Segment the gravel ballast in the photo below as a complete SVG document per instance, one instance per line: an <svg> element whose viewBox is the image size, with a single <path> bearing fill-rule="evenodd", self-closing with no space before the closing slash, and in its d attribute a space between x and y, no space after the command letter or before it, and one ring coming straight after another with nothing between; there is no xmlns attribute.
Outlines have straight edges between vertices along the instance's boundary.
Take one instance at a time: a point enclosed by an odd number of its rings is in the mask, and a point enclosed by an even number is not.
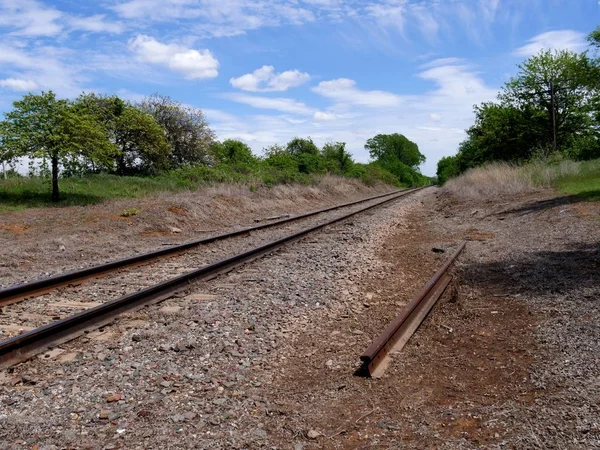
<svg viewBox="0 0 600 450"><path fill-rule="evenodd" d="M433 187L320 232L218 279L192 285L189 294L124 316L113 324L0 374L0 448L202 448L213 449L248 448L593 448L600 447L598 357L600 273L598 245L600 232L595 205L562 201L549 191L533 192L500 202L463 202ZM436 307L399 356L395 356L382 379L374 380L354 376L361 352L419 290L463 238L469 242L455 270L460 283Z"/></svg>

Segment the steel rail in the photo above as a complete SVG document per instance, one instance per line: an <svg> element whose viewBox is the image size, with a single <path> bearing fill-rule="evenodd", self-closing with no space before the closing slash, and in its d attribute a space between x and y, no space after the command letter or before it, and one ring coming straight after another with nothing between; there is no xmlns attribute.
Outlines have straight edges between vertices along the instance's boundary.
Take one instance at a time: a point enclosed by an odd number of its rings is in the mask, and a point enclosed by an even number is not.
<svg viewBox="0 0 600 450"><path fill-rule="evenodd" d="M360 357L363 364L358 373L376 378L382 376L388 364L388 355L393 352L399 352L418 328L425 318L442 295L452 279L448 271L465 247L467 242L462 242L451 256L426 284L419 294L401 310L399 314L373 342Z"/></svg>
<svg viewBox="0 0 600 450"><path fill-rule="evenodd" d="M403 191L390 198L308 228L261 246L202 267L198 269L152 286L64 318L0 342L0 368L11 366L45 350L70 340L85 332L105 325L124 312L135 310L147 305L163 301L171 297L183 294L192 282L209 280L275 251L286 245L297 241L312 233L377 207L387 204L423 188L417 188Z"/></svg>
<svg viewBox="0 0 600 450"><path fill-rule="evenodd" d="M375 196L334 206L316 210L264 224L245 228L184 243L116 260L82 269L65 272L60 274L10 286L0 289L0 306L9 305L45 293L62 286L77 284L87 279L98 277L123 268L139 265L159 258L183 252L193 248L256 231L299 220L327 212L396 194L403 191L394 191Z"/></svg>

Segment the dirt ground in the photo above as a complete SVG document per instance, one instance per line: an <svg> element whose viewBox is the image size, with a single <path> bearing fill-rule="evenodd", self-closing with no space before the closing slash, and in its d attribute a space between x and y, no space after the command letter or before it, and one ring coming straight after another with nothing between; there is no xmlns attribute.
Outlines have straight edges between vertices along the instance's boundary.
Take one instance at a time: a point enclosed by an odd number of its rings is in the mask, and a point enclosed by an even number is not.
<svg viewBox="0 0 600 450"><path fill-rule="evenodd" d="M276 431L283 441L293 438L291 429L317 430L318 442L306 444L311 448L600 448L600 398L597 349L600 327L600 206L592 203L579 203L544 190L501 203L466 203L440 193L426 197L423 206L412 211L403 227L390 236L379 249L380 259L396 268L383 280L368 275L360 280L367 310L358 318L335 317L307 330L292 343L314 349L311 359L290 349L289 368L273 387L273 396L279 398L285 420L280 421ZM456 272L461 283L430 316L380 380L349 377L348 369L332 370L326 360L343 352L355 359L399 309L393 306L407 303L444 259L431 250L446 249L464 239L469 243ZM365 334L363 347L354 345L349 348L331 330L354 328Z"/></svg>
<svg viewBox="0 0 600 450"><path fill-rule="evenodd" d="M106 329L111 336L106 342L92 337L62 346L71 359L30 361L5 373L0 391L1 448L275 448L289 449L445 448L600 448L600 352L600 206L542 190L495 202L464 202L434 187L391 206L341 224L218 280L195 287L196 297L170 300ZM462 239L469 242L455 269L457 282L379 380L355 376L361 352L420 289Z"/></svg>

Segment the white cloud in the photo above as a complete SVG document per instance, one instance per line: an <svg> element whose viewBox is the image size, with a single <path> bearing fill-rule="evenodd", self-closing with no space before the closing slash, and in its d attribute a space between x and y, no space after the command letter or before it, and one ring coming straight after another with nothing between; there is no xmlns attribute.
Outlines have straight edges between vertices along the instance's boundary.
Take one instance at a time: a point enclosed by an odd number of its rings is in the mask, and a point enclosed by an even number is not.
<svg viewBox="0 0 600 450"><path fill-rule="evenodd" d="M18 79L12 78L0 80L0 88L7 88L16 91L31 91L37 89L37 83L31 80Z"/></svg>
<svg viewBox="0 0 600 450"><path fill-rule="evenodd" d="M266 26L278 26L286 24L299 25L315 20L315 14L309 9L300 6L297 2L260 0L130 0L118 3L111 8L123 18L157 22L177 20L190 21L190 28L197 34L203 37L220 37L237 35Z"/></svg>
<svg viewBox="0 0 600 450"><path fill-rule="evenodd" d="M296 87L306 82L310 79L310 75L296 70L290 70L280 73L275 73L274 67L265 65L251 73L246 74L239 77L234 77L229 80L232 86L242 90L254 92L261 92L284 91L292 87Z"/></svg>
<svg viewBox="0 0 600 450"><path fill-rule="evenodd" d="M106 16L102 14L92 15L94 16L83 17L69 16L66 20L69 25L74 29L84 31L99 33L105 33L118 34L123 32L125 28L124 24L117 22L111 22L106 20Z"/></svg>
<svg viewBox="0 0 600 450"><path fill-rule="evenodd" d="M539 34L530 39L527 44L515 50L514 54L518 56L527 57L533 56L543 50L568 50L578 52L585 50L587 46L584 34L573 30L558 30L556 31L551 31Z"/></svg>
<svg viewBox="0 0 600 450"><path fill-rule="evenodd" d="M355 81L347 78L340 78L332 80L320 82L317 87L313 88L313 91L340 104L349 105L355 105L376 108L394 107L400 105L402 101L401 97L395 94L389 92L376 90L368 91L359 90L356 86Z"/></svg>
<svg viewBox="0 0 600 450"><path fill-rule="evenodd" d="M314 121L329 121L334 120L338 118L338 115L332 113L319 111L316 111L313 116Z"/></svg>
<svg viewBox="0 0 600 450"><path fill-rule="evenodd" d="M314 114L314 110L303 103L289 98L278 98L255 96L244 94L231 93L222 95L227 99L254 107L254 108L275 110L288 113L302 115L310 115Z"/></svg>
<svg viewBox="0 0 600 450"><path fill-rule="evenodd" d="M136 54L139 61L166 66L172 70L181 73L185 78L190 79L213 78L218 75L219 62L212 54L209 49L201 50L190 49L180 45L174 44L164 44L149 36L140 34L129 41L129 48Z"/></svg>
<svg viewBox="0 0 600 450"><path fill-rule="evenodd" d="M439 114L435 113L431 113L430 112L429 117L432 121L438 122L442 120L442 116Z"/></svg>
<svg viewBox="0 0 600 450"><path fill-rule="evenodd" d="M461 63L465 62L462 59L458 58L438 58L440 59L435 59L431 61L420 66L423 69L433 68L435 67L444 66Z"/></svg>
<svg viewBox="0 0 600 450"><path fill-rule="evenodd" d="M0 43L0 67L10 67L12 78L29 81L35 83L37 88L46 90L52 89L60 96L70 97L80 94L88 79L83 73L85 65L81 63L81 58L77 58L72 51L50 46L45 46L33 48L21 47Z"/></svg>
<svg viewBox="0 0 600 450"><path fill-rule="evenodd" d="M63 17L63 13L53 8L48 8L33 0L0 0L0 26L10 27L16 30L11 34L30 37L45 36L54 36L61 32L63 28L61 24L56 22Z"/></svg>

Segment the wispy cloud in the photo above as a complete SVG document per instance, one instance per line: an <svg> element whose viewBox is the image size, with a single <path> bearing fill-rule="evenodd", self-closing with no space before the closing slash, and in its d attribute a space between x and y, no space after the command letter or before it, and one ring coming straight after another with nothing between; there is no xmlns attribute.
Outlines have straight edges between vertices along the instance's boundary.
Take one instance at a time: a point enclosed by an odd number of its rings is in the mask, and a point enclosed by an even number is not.
<svg viewBox="0 0 600 450"><path fill-rule="evenodd" d="M542 50L568 50L576 52L583 51L587 46L584 34L573 30L558 30L541 33L535 36L529 40L527 44L515 50L514 54L517 56L529 57L538 53Z"/></svg>
<svg viewBox="0 0 600 450"><path fill-rule="evenodd" d="M10 89L14 91L30 91L35 90L38 86L34 81L30 80L19 79L11 78L0 80L0 88L5 88Z"/></svg>
<svg viewBox="0 0 600 450"><path fill-rule="evenodd" d="M125 31L126 28L123 22L108 20L105 14L96 14L96 15L84 17L78 16L67 16L66 21L71 28L71 29L89 32L100 33L119 34Z"/></svg>
<svg viewBox="0 0 600 450"><path fill-rule="evenodd" d="M11 35L29 38L36 38L57 36L67 31L81 31L99 33L120 33L124 31L125 26L122 22L110 20L105 14L97 14L90 16L75 16L61 11L53 7L47 6L40 2L33 0L0 0L0 28L11 28Z"/></svg>
<svg viewBox="0 0 600 450"><path fill-rule="evenodd" d="M29 36L33 37L40 36L54 36L61 32L64 28L58 21L65 15L57 9L47 7L33 0L21 0L17 2L10 0L0 0L0 27L9 27L13 29L12 35Z"/></svg>
<svg viewBox="0 0 600 450"><path fill-rule="evenodd" d="M320 82L317 87L313 88L313 91L323 96L333 100L342 105L356 105L375 108L381 108L397 106L401 104L402 100L400 96L386 91L373 90L367 91L358 89L354 80L343 78L333 80Z"/></svg>
<svg viewBox="0 0 600 450"><path fill-rule="evenodd" d="M245 94L232 93L228 94L223 94L223 97L235 102L245 104L255 108L264 109L275 110L283 112L301 115L312 115L315 111L315 109L309 107L303 103L289 98L282 98L270 97L256 96Z"/></svg>
<svg viewBox="0 0 600 450"><path fill-rule="evenodd" d="M0 66L9 67L15 75L9 78L20 80L27 80L29 88L35 83L37 89L51 89L61 96L74 96L81 92L89 79L83 72L80 64L76 63L75 55L67 49L50 46L43 46L31 48L0 43ZM24 86L24 84L12 82L13 86Z"/></svg>
<svg viewBox="0 0 600 450"><path fill-rule="evenodd" d="M315 15L311 9L303 7L296 2L274 2L266 0L130 0L114 4L111 8L121 17L125 19L141 20L159 22L173 20L185 21L189 30L205 37L220 37L237 35L266 26L277 26L285 24L298 25L315 20Z"/></svg>

